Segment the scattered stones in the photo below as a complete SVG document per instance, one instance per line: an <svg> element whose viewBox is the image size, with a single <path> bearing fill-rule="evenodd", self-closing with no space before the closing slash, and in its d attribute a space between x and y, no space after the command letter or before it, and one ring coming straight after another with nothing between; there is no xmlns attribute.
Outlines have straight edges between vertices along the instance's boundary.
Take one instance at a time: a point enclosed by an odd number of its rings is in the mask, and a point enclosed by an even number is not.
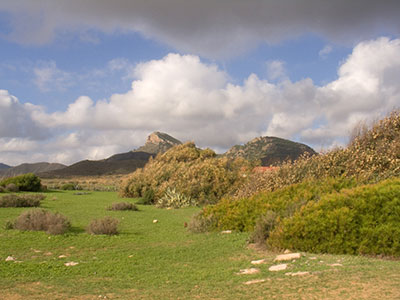
<svg viewBox="0 0 400 300"><path fill-rule="evenodd" d="M225 230L220 232L223 234L230 234L233 232L230 230Z"/></svg>
<svg viewBox="0 0 400 300"><path fill-rule="evenodd" d="M335 267L340 266L344 266L342 264L338 263L334 263L332 264L328 264L328 266Z"/></svg>
<svg viewBox="0 0 400 300"><path fill-rule="evenodd" d="M311 257L308 259L312 260L316 260L318 258L316 257Z"/></svg>
<svg viewBox="0 0 400 300"><path fill-rule="evenodd" d="M255 265L264 264L268 261L265 259L260 259L262 260L257 260L251 261L251 264Z"/></svg>
<svg viewBox="0 0 400 300"><path fill-rule="evenodd" d="M9 256L4 260L7 261L15 261L15 258L11 257L13 256Z"/></svg>
<svg viewBox="0 0 400 300"><path fill-rule="evenodd" d="M311 274L307 271L300 271L296 272L290 272L284 274L287 276L302 276Z"/></svg>
<svg viewBox="0 0 400 300"><path fill-rule="evenodd" d="M249 285L259 283L265 282L267 280L263 279L254 279L256 280L251 280L243 283L246 285Z"/></svg>
<svg viewBox="0 0 400 300"><path fill-rule="evenodd" d="M43 255L48 256L54 255L50 252L47 252Z"/></svg>
<svg viewBox="0 0 400 300"><path fill-rule="evenodd" d="M68 256L64 255L59 255L58 258L66 258Z"/></svg>
<svg viewBox="0 0 400 300"><path fill-rule="evenodd" d="M279 255L277 256L274 261L280 262L281 261L287 261L295 259L299 259L301 256L301 254L299 253L287 253L289 254L285 254Z"/></svg>
<svg viewBox="0 0 400 300"><path fill-rule="evenodd" d="M43 251L34 249L32 250L36 253L39 253Z"/></svg>
<svg viewBox="0 0 400 300"><path fill-rule="evenodd" d="M270 267L269 270L270 271L279 271L287 269L287 264L278 264L280 265L275 265Z"/></svg>
<svg viewBox="0 0 400 300"><path fill-rule="evenodd" d="M260 270L256 268L251 268L247 269L241 269L239 273L236 274L240 275L247 275L256 274L260 272Z"/></svg>
<svg viewBox="0 0 400 300"><path fill-rule="evenodd" d="M158 223L158 221L159 220L155 219L153 221L154 225L156 223Z"/></svg>
<svg viewBox="0 0 400 300"><path fill-rule="evenodd" d="M68 262L63 265L67 266L74 266L80 264L77 262Z"/></svg>

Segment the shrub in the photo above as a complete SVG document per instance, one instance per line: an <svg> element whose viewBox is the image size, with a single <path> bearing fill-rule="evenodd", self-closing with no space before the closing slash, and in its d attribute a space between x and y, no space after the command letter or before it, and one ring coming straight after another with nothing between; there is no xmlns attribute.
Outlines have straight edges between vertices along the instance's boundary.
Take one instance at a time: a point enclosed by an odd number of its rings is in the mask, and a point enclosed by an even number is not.
<svg viewBox="0 0 400 300"><path fill-rule="evenodd" d="M165 194L162 198L157 201L156 206L160 208L179 208L198 205L197 204L195 200L194 200L190 197L185 195L178 192L174 189L167 188Z"/></svg>
<svg viewBox="0 0 400 300"><path fill-rule="evenodd" d="M33 209L24 212L17 218L14 224L14 228L21 230L40 231L44 231L50 234L62 234L66 232L70 227L70 223L67 218L62 215L57 213L53 213L42 209Z"/></svg>
<svg viewBox="0 0 400 300"><path fill-rule="evenodd" d="M244 175L251 169L249 163L243 159L231 160L227 158L218 158L213 150L207 149L203 150L196 147L194 143L187 143L185 144L176 146L150 160L143 169L139 169L127 178L121 187L120 194L124 197L145 197L148 202L156 203L165 196L168 189L174 189L178 193L184 195L200 204L216 203L221 198L225 195L232 193L245 179Z"/></svg>
<svg viewBox="0 0 400 300"><path fill-rule="evenodd" d="M11 192L19 192L19 189L17 185L13 183L10 183L5 186L6 191Z"/></svg>
<svg viewBox="0 0 400 300"><path fill-rule="evenodd" d="M204 214L203 216L201 211L192 217L187 227L190 232L195 233L201 233L209 231L211 228L215 228L215 219L211 216L204 217Z"/></svg>
<svg viewBox="0 0 400 300"><path fill-rule="evenodd" d="M277 248L289 248L303 251L342 254L367 254L400 255L400 179L385 180L378 184L367 185L324 196L318 201L311 201L291 217L284 219L271 233L267 243L271 246Z"/></svg>
<svg viewBox="0 0 400 300"><path fill-rule="evenodd" d="M0 193L2 193L6 192L6 191L5 187L1 186L0 187Z"/></svg>
<svg viewBox="0 0 400 300"><path fill-rule="evenodd" d="M10 194L4 196L0 198L0 207L36 207L40 206L40 201L45 199L47 197L42 194L35 194L27 195L29 194L22 195Z"/></svg>
<svg viewBox="0 0 400 300"><path fill-rule="evenodd" d="M278 222L277 217L278 219L278 214L272 211L267 211L265 215L261 216L257 221L255 225L254 230L251 234L250 237L250 241L255 243L260 246L265 246L266 244L266 240L268 239L271 232L274 229Z"/></svg>
<svg viewBox="0 0 400 300"><path fill-rule="evenodd" d="M9 220L7 220L4 226L5 231L6 230L9 230L14 229L14 222L13 222Z"/></svg>
<svg viewBox="0 0 400 300"><path fill-rule="evenodd" d="M22 191L28 191L37 192L41 190L41 181L39 177L32 173L27 173L29 174L25 174L5 179L0 182L1 187L2 186L6 186L10 184L15 184L21 192Z"/></svg>
<svg viewBox="0 0 400 300"><path fill-rule="evenodd" d="M76 184L72 183L69 183L65 184L61 186L61 190L77 190L76 186L77 188Z"/></svg>
<svg viewBox="0 0 400 300"><path fill-rule="evenodd" d="M154 203L155 199L155 194L153 189L151 187L144 192L144 195L141 202L142 204L149 205L153 203Z"/></svg>
<svg viewBox="0 0 400 300"><path fill-rule="evenodd" d="M138 209L136 205L132 203L124 202L120 202L118 203L113 203L109 208L108 206L107 210L115 210L119 211L126 210L138 211Z"/></svg>
<svg viewBox="0 0 400 300"><path fill-rule="evenodd" d="M117 219L107 216L106 217L99 219L95 219L91 222L87 228L88 233L97 235L99 234L114 235L118 234L118 226L119 222Z"/></svg>

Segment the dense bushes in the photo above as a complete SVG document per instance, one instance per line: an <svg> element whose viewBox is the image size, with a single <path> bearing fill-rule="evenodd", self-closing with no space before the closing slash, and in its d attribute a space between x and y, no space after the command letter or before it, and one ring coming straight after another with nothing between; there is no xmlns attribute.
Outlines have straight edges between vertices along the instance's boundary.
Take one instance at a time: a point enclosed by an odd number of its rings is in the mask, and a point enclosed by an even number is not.
<svg viewBox="0 0 400 300"><path fill-rule="evenodd" d="M36 207L40 206L40 201L45 199L47 197L42 194L26 194L18 195L14 194L10 194L8 195L2 196L0 199L0 207Z"/></svg>
<svg viewBox="0 0 400 300"><path fill-rule="evenodd" d="M320 179L330 177L341 177L356 178L359 183L372 183L397 176L400 176L400 110L395 110L387 117L373 124L369 130L366 126L355 134L349 146L343 149L336 149L324 154L310 157L305 156L293 162L288 162L281 165L274 171L251 174L246 184L236 191L237 198L248 197L260 191L271 191L310 179Z"/></svg>
<svg viewBox="0 0 400 300"><path fill-rule="evenodd" d="M14 228L19 230L44 231L50 234L62 234L66 232L70 227L70 223L67 218L58 213L54 213L41 209L32 209L22 213L16 220L14 224Z"/></svg>
<svg viewBox="0 0 400 300"><path fill-rule="evenodd" d="M28 191L37 192L41 190L41 181L39 177L32 173L27 173L29 174L25 174L5 179L0 182L0 186L2 186L11 191L10 188L12 185L16 185L14 186L19 190L13 190L16 191Z"/></svg>
<svg viewBox="0 0 400 300"><path fill-rule="evenodd" d="M121 195L127 197L144 197L156 203L161 199L165 199L169 197L167 191L172 190L186 198L199 204L215 203L224 196L230 193L236 189L238 185L242 183L245 178L243 177L249 170L249 163L242 159L238 159L234 161L224 158L217 158L215 152L209 149L202 150L197 148L193 143L187 143L173 148L151 160L143 169L137 169L125 182L122 186Z"/></svg>
<svg viewBox="0 0 400 300"><path fill-rule="evenodd" d="M272 247L296 249L302 251L344 254L371 254L400 255L400 179L386 180L378 184L363 186L324 196L318 201L311 201L291 217L285 219L273 230L267 242Z"/></svg>

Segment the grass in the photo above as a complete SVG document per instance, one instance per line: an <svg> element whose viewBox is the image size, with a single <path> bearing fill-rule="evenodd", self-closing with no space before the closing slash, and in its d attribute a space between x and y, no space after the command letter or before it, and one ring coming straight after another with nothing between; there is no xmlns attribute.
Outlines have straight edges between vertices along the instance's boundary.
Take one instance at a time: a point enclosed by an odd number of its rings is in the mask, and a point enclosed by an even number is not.
<svg viewBox="0 0 400 300"><path fill-rule="evenodd" d="M221 234L217 232L202 234L190 234L184 225L199 208L189 208L171 210L159 209L152 206L139 205L140 211L106 211L105 207L120 200L114 192L93 192L83 195L74 195L74 191L46 192L47 197L42 202L41 207L65 215L71 221L72 230L64 235L54 236L41 232L21 232L17 230L4 230L4 223L15 218L27 208L0 208L0 299L99 299L105 296L110 299L322 299L400 299L400 265L398 261L354 256L316 255L306 253L304 257L290 264L287 272L310 271L310 275L299 277L284 276L284 272L269 272L268 267L272 264L276 253L261 251L247 247L248 233ZM110 216L119 220L119 236L88 235L84 230L92 219L104 217ZM252 267L250 260L267 258L267 264L259 266L261 273L253 275L236 275L239 270ZM262 283L247 285L242 283L254 279L266 279ZM80 264L68 267L63 264L74 261ZM15 261L4 261L9 256L15 257ZM341 263L337 268L328 265L334 263Z"/></svg>

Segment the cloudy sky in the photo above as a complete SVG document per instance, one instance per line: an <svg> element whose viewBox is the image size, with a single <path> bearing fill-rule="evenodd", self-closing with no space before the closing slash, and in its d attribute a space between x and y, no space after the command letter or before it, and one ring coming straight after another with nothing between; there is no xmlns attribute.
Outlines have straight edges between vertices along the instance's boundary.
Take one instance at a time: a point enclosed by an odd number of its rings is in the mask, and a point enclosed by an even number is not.
<svg viewBox="0 0 400 300"><path fill-rule="evenodd" d="M28 162L48 161L69 164L85 159L102 159L116 153L129 151L144 144L146 136L153 131L163 131L183 141L194 140L200 147L210 147L220 153L235 144L244 143L257 136L277 136L305 143L319 150L344 145L351 130L361 120L375 120L400 105L400 0L337 0L331 1L309 0L217 0L12 0L0 0L0 162L12 165Z"/></svg>

